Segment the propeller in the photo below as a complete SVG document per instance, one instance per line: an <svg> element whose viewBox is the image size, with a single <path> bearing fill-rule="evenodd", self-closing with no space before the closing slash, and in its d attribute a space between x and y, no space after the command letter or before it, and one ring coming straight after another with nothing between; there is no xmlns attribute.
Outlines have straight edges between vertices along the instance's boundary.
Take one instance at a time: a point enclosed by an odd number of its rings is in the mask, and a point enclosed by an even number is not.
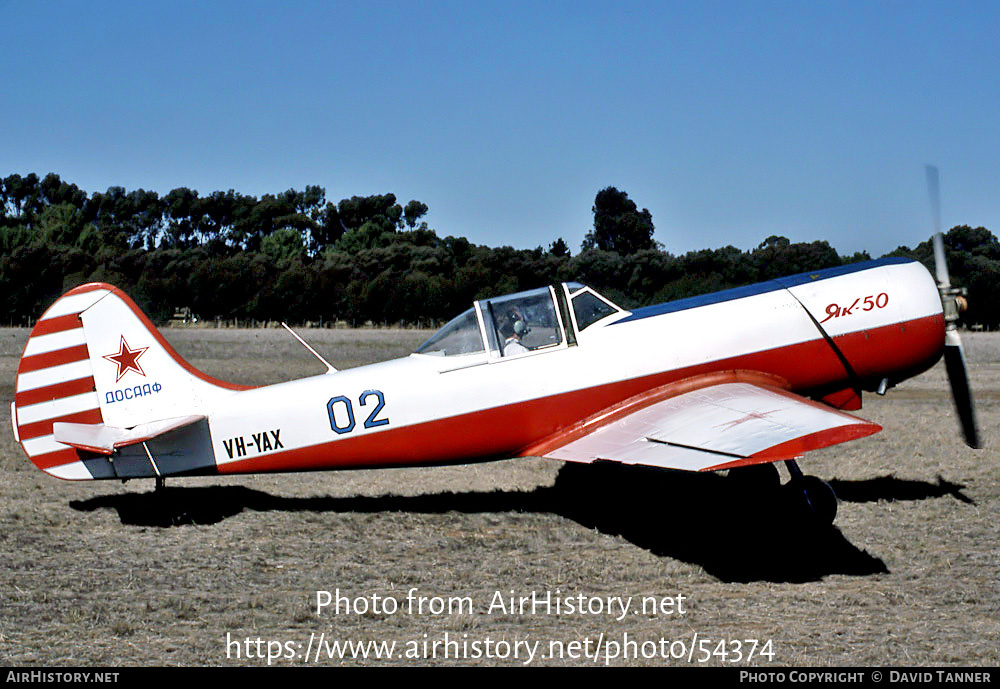
<svg viewBox="0 0 1000 689"><path fill-rule="evenodd" d="M946 323L944 358L953 398L960 421L966 444L973 448L981 448L977 428L974 404L970 389L965 357L957 325L960 313L965 307L965 289L951 286L949 277L940 218L940 191L938 169L927 164L926 173L934 224L934 234L932 240L936 275Z"/></svg>

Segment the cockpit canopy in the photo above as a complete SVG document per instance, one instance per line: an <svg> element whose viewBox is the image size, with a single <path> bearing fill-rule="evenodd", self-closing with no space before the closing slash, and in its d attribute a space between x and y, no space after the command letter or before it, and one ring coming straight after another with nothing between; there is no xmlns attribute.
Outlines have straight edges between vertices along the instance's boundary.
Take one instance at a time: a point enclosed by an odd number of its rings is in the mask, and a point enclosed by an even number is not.
<svg viewBox="0 0 1000 689"><path fill-rule="evenodd" d="M469 309L450 321L416 350L417 354L444 356L464 356L489 352L491 358L497 359L564 346L577 345L577 334L601 320L627 313L588 287L576 282L550 287L546 287L478 301Z"/></svg>

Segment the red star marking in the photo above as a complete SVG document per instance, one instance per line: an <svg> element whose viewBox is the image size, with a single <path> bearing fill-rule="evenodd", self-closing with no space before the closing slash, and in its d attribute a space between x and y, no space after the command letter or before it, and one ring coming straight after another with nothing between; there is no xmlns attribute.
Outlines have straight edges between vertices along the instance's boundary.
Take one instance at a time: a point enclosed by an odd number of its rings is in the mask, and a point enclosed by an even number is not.
<svg viewBox="0 0 1000 689"><path fill-rule="evenodd" d="M149 348L144 347L133 350L129 348L124 336L121 336L120 352L114 354L104 355L104 358L116 364L118 368L116 383L130 370L134 371L142 376L146 376L138 362L139 357Z"/></svg>

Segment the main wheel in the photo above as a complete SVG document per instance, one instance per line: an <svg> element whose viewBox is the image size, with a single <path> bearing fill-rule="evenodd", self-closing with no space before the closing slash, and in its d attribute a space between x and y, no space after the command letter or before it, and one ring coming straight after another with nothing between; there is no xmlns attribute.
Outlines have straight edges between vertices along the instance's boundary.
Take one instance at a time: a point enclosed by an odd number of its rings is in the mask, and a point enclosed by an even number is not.
<svg viewBox="0 0 1000 689"><path fill-rule="evenodd" d="M830 485L816 476L807 475L789 482L785 487L794 503L803 507L807 513L819 522L825 525L832 524L836 517L838 506L838 498Z"/></svg>

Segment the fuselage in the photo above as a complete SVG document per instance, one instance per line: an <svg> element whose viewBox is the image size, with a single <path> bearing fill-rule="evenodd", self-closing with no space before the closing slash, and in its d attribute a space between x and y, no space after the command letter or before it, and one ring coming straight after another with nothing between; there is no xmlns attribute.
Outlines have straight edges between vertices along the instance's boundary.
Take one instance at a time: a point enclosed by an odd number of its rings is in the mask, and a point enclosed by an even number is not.
<svg viewBox="0 0 1000 689"><path fill-rule="evenodd" d="M739 370L765 372L781 380L788 389L816 398L838 399L838 393L875 388L884 378L893 384L934 364L943 347L945 322L936 285L922 264L901 259L882 259L634 310L617 310L582 328L564 313L559 322L562 334L545 347L516 356L503 356L502 335L492 348L485 328L483 350L447 356L423 354L231 394L207 411L212 451L219 473L237 473L417 465L517 456L544 439L627 398L653 388L712 372Z"/></svg>

